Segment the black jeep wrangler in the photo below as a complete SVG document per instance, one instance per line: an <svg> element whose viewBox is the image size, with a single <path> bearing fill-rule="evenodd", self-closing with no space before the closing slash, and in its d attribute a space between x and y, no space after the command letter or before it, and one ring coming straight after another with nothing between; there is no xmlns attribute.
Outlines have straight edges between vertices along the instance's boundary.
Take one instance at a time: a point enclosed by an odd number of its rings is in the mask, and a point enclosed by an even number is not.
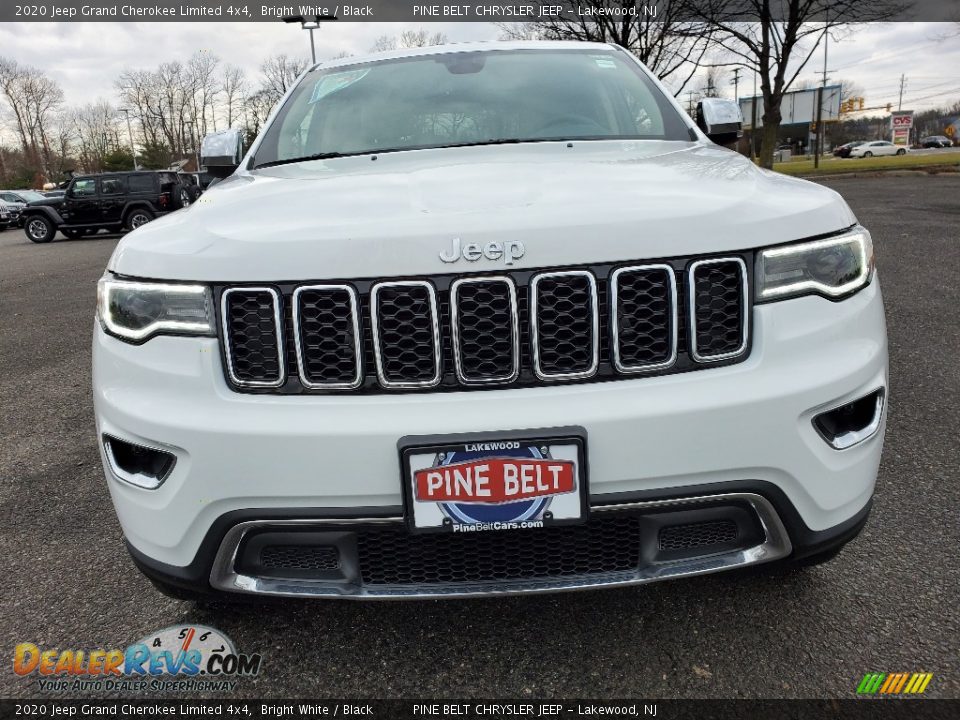
<svg viewBox="0 0 960 720"><path fill-rule="evenodd" d="M163 214L179 209L189 202L176 173L164 171L132 171L108 173L97 175L79 175L72 178L63 197L32 201L22 210L20 222L28 238L35 243L50 243L58 230L71 240L104 229L109 231L132 230Z"/></svg>

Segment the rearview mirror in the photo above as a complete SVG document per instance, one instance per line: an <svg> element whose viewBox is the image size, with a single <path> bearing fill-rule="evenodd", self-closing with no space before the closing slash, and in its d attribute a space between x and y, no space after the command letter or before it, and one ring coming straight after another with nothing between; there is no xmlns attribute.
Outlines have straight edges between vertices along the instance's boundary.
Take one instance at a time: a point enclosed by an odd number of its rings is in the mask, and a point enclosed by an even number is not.
<svg viewBox="0 0 960 720"><path fill-rule="evenodd" d="M742 135L743 118L738 104L729 100L717 98L705 98L699 102L697 106L696 121L699 128L714 142L721 145L728 145L737 141Z"/></svg>
<svg viewBox="0 0 960 720"><path fill-rule="evenodd" d="M237 169L243 156L243 133L235 128L207 134L201 144L200 162L209 174L221 179L229 176Z"/></svg>

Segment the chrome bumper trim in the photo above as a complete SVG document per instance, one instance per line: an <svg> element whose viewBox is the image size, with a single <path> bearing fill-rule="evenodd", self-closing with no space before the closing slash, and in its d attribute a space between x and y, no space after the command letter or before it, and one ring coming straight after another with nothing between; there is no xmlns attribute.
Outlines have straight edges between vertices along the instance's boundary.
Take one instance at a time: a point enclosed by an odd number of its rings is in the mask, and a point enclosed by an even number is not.
<svg viewBox="0 0 960 720"><path fill-rule="evenodd" d="M371 585L314 580L257 577L238 573L235 569L238 549L247 533L256 528L297 528L352 524L361 525L403 523L403 517L321 519L258 520L239 523L226 533L213 563L210 578L211 586L216 590L272 596L358 599L431 599L453 597L473 597L581 590L604 587L636 585L673 578L705 574L772 561L790 555L792 547L788 534L774 507L766 498L754 493L735 492L730 493L644 502L591 506L591 512L630 511L675 507L682 508L708 503L744 502L754 510L765 534L764 542L748 548L648 566L624 572L518 581L401 586Z"/></svg>

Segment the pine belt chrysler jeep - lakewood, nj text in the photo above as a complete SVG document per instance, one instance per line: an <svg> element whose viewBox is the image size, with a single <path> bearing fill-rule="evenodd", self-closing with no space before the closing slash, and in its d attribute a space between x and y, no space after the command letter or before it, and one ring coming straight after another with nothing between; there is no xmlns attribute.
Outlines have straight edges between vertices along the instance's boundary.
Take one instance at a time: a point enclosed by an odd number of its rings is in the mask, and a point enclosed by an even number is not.
<svg viewBox="0 0 960 720"><path fill-rule="evenodd" d="M887 378L885 325L870 236L838 194L824 187L759 169L721 144L738 138L741 113L730 101L704 99L693 122L652 75L627 52L605 44L539 42L439 46L321 63L302 74L244 157L231 130L206 138L203 153L208 170L225 178L193 205L137 229L120 242L99 285L93 352L97 429L107 483L133 559L160 589L180 597L218 593L359 598L427 597L560 590L638 583L782 560L812 563L827 559L861 530L869 513L883 440Z"/></svg>

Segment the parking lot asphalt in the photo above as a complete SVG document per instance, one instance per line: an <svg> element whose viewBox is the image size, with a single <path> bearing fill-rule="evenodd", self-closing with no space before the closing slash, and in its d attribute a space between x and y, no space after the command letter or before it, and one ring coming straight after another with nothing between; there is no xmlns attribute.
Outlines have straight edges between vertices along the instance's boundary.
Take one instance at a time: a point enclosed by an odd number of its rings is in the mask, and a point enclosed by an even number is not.
<svg viewBox="0 0 960 720"><path fill-rule="evenodd" d="M960 313L960 176L915 176L833 180L825 183L842 193L873 234L888 318L891 359L890 416L874 511L862 535L829 564L801 571L705 577L624 589L533 597L396 603L295 602L265 605L199 607L160 596L129 561L99 466L91 402L89 340L94 317L95 283L116 243L116 235L34 246L19 230L0 233L0 596L0 653L8 657L0 674L0 697L37 696L36 680L15 676L11 662L14 644L27 641L49 648L121 648L152 631L177 623L198 622L222 629L243 651L263 654L261 675L240 682L233 696L410 698L429 697L852 697L865 672L932 672L927 696L960 698L960 477Z"/></svg>

